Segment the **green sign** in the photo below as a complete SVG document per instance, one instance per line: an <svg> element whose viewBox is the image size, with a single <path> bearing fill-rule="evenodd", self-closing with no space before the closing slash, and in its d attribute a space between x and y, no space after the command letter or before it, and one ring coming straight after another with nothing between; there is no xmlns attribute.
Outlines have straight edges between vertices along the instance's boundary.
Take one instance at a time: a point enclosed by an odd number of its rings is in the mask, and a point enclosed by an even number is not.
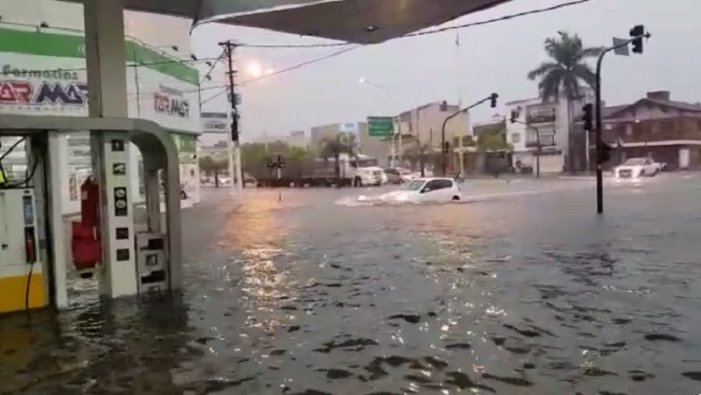
<svg viewBox="0 0 701 395"><path fill-rule="evenodd" d="M394 121L392 117L368 117L369 136L378 137L391 137L394 133Z"/></svg>

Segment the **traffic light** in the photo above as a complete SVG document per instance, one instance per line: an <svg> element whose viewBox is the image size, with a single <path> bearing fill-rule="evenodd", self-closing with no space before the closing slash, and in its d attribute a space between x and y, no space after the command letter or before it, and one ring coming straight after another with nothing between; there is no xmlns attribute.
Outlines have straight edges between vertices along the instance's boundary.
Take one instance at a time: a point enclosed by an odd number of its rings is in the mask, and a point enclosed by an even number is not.
<svg viewBox="0 0 701 395"><path fill-rule="evenodd" d="M599 155L597 159L597 164L600 165L604 164L610 160L612 148L607 144L603 142L599 142L599 146L598 149Z"/></svg>
<svg viewBox="0 0 701 395"><path fill-rule="evenodd" d="M512 110L510 114L510 122L512 123L516 123L516 122L519 117L519 112L515 110Z"/></svg>
<svg viewBox="0 0 701 395"><path fill-rule="evenodd" d="M593 105L590 103L588 103L583 106L583 114L582 118L584 123L584 130L588 131L592 131L593 129Z"/></svg>
<svg viewBox="0 0 701 395"><path fill-rule="evenodd" d="M632 46L632 52L634 53L643 54L643 38L645 34L645 29L643 25L637 25L630 30L630 36L635 39L631 42Z"/></svg>
<svg viewBox="0 0 701 395"><path fill-rule="evenodd" d="M449 153L450 151L450 144L449 142L445 142L444 145L444 153Z"/></svg>
<svg viewBox="0 0 701 395"><path fill-rule="evenodd" d="M496 108L497 106L497 102L498 94L496 93L492 93L490 96L490 104L491 108Z"/></svg>

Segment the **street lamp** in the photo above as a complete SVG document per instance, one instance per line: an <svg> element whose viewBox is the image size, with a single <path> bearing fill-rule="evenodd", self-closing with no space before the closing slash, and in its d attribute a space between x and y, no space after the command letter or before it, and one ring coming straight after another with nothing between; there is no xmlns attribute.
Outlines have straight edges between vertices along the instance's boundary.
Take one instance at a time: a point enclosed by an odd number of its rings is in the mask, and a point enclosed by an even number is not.
<svg viewBox="0 0 701 395"><path fill-rule="evenodd" d="M250 77L255 78L262 78L260 77L271 75L275 73L275 69L272 67L264 67L259 61L253 60L247 64L246 68L246 72Z"/></svg>
<svg viewBox="0 0 701 395"><path fill-rule="evenodd" d="M399 161L401 165L402 159L402 143L401 126L398 121L396 115L393 119L393 123L397 125L397 134L393 133L392 140L390 146L390 167L395 167L395 158L399 155ZM393 107L394 105L394 99L392 93L385 87L381 85L368 80L364 77L359 78L359 83L362 84L368 85L378 90L380 90L386 94ZM398 133L398 149L399 153L397 155L397 148L395 142L395 137Z"/></svg>

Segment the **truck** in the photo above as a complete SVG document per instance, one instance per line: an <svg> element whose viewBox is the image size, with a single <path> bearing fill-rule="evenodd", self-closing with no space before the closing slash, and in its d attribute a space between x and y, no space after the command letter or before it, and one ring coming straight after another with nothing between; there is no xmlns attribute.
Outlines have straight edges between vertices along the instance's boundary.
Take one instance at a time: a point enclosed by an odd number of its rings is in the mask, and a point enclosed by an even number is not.
<svg viewBox="0 0 701 395"><path fill-rule="evenodd" d="M378 165L378 160L369 156L360 154L356 155L341 154L339 157L339 179L337 179L336 170L336 162L335 158L319 158L315 160L303 169L301 180L302 185L317 186L329 186L339 184L339 186L377 186L381 185L385 182L383 170Z"/></svg>

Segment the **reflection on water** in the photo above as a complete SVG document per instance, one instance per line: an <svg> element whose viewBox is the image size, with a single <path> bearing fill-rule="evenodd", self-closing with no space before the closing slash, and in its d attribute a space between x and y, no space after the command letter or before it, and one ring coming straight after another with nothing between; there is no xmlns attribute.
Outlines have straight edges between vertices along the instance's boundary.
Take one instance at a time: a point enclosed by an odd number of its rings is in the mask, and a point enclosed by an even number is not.
<svg viewBox="0 0 701 395"><path fill-rule="evenodd" d="M496 393L511 394L622 394L697 393L701 380L700 316L701 286L698 258L701 254L698 201L684 198L686 185L669 184L640 195L632 188L611 190L605 219L592 216L590 196L583 196L580 186L559 185L557 194L523 193L509 185L508 197L455 205L346 207L336 204L348 191L322 190L286 190L281 203L276 192L249 190L243 204L215 194L207 204L185 212L186 291L181 299L137 304L130 300L90 305L56 316L48 312L20 315L0 318L0 393L85 393L196 394L219 393L304 394Z"/></svg>

